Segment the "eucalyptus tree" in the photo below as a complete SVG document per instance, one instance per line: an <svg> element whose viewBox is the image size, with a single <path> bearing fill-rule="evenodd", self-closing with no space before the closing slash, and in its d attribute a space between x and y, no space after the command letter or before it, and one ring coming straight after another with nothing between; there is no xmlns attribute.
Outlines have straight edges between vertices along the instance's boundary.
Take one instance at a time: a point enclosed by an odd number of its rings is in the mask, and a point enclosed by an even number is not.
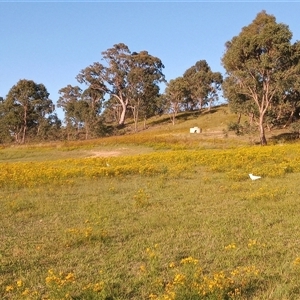
<svg viewBox="0 0 300 300"><path fill-rule="evenodd" d="M88 103L82 100L82 96L83 92L81 88L77 86L68 85L60 90L59 91L60 96L57 102L58 107L62 108L65 114L65 120L68 140L70 136L74 134L78 136L82 128L85 128L85 134L87 139L88 135L88 131L87 127L85 123L88 122L89 111L89 107Z"/></svg>
<svg viewBox="0 0 300 300"><path fill-rule="evenodd" d="M104 67L99 63L95 63L89 66L81 71L76 77L77 81L82 84L84 83L88 88L84 91L84 95L89 99L85 99L90 103L91 110L97 115L102 106L102 102L104 101L104 93L108 92L106 87L103 81L104 71L105 73Z"/></svg>
<svg viewBox="0 0 300 300"><path fill-rule="evenodd" d="M65 121L67 133L67 139L70 139L70 137L74 131L78 133L80 126L81 119L78 119L76 106L77 106L78 101L80 101L82 94L82 90L81 88L77 86L68 85L65 87L60 89L59 92L60 96L57 102L57 106L63 110L65 115Z"/></svg>
<svg viewBox="0 0 300 300"><path fill-rule="evenodd" d="M59 108L60 106L65 113L65 120L68 137L69 140L71 134L79 135L83 130L85 134L85 139L99 135L99 126L101 126L102 119L100 116L102 106L103 98L103 92L95 87L95 85L91 82L87 89L83 90L78 86L67 85L67 86L59 90L60 96L57 103ZM90 78L83 78L89 83Z"/></svg>
<svg viewBox="0 0 300 300"><path fill-rule="evenodd" d="M185 100L189 95L189 85L185 78L181 77L177 77L176 79L170 80L170 81L167 85L164 95L165 101L165 110L168 114L170 117L172 124L175 125L175 123L176 117L181 110L184 105Z"/></svg>
<svg viewBox="0 0 300 300"><path fill-rule="evenodd" d="M248 97L244 94L241 93L236 89L235 82L232 77L226 77L222 84L223 94L224 98L229 99L229 107L232 112L237 114L238 118L237 122L239 125L241 118L241 116L244 115L248 116L249 120L249 124L252 126L254 121L259 115L257 107L253 101Z"/></svg>
<svg viewBox="0 0 300 300"><path fill-rule="evenodd" d="M128 93L129 105L132 110L134 120L135 128L135 132L137 129L137 123L141 114L144 120L153 114L153 105L157 99L159 95L159 83L165 81L165 78L161 70L163 67L161 60L156 57L149 55L147 51L142 51L138 53L133 52L130 58L130 69L127 77L128 79Z"/></svg>
<svg viewBox="0 0 300 300"><path fill-rule="evenodd" d="M209 109L214 101L218 99L218 93L221 89L221 84L223 79L220 72L213 72L205 60L201 60L196 62L196 64L186 70L183 76L186 81L188 82L190 95L189 99L193 100L195 107L196 105L200 109L205 105L209 104Z"/></svg>
<svg viewBox="0 0 300 300"><path fill-rule="evenodd" d="M137 100L137 94L139 93L139 98L142 94L142 86L157 85L157 82L164 80L162 70L164 66L158 58L152 56L145 51L132 54L127 45L120 43L102 52L103 59L107 64L103 64L96 62L81 71L76 78L81 83L93 83L93 84L97 90L109 95L111 105L108 107L113 107L111 103L115 100L115 106L122 109L119 115L118 124L123 126L130 101ZM139 92L133 93L134 88L138 88ZM135 78L139 78L140 84L138 85Z"/></svg>
<svg viewBox="0 0 300 300"><path fill-rule="evenodd" d="M104 92L99 89L95 89L93 85L91 85L83 91L81 101L86 107L84 112L86 139L90 136L93 137L97 137L101 135L104 128L103 119L101 115L103 107L104 99Z"/></svg>
<svg viewBox="0 0 300 300"><path fill-rule="evenodd" d="M46 88L43 84L38 84L31 80L22 79L18 81L18 83L11 88L5 100L2 105L2 112L10 135L14 136L16 142L23 144L29 131L33 134L38 134L40 129L45 124L44 120L54 112L54 106L52 100L49 99L49 94Z"/></svg>
<svg viewBox="0 0 300 300"><path fill-rule="evenodd" d="M229 102L235 101L239 98L240 105L252 103L256 108L260 137L261 145L266 145L267 141L265 135L265 118L271 106L276 106L279 100L287 94L293 87L293 80L299 76L299 46L291 44L292 34L287 25L281 23L277 23L274 16L262 11L256 17L250 25L243 27L239 35L234 37L226 43L226 51L222 59L222 62L227 74L223 88ZM241 94L242 97L236 97Z"/></svg>
<svg viewBox="0 0 300 300"><path fill-rule="evenodd" d="M291 60L290 62L295 71L287 79L287 80L282 82L281 85L282 89L279 95L279 108L276 114L276 120L279 121L283 120L285 127L291 123L295 119L299 118L300 106L300 41L297 41L292 45L291 50ZM297 117L296 112L299 112Z"/></svg>
<svg viewBox="0 0 300 300"><path fill-rule="evenodd" d="M0 143L6 142L10 142L12 139L11 135L10 134L9 129L7 125L6 116L5 102L3 97L0 97Z"/></svg>

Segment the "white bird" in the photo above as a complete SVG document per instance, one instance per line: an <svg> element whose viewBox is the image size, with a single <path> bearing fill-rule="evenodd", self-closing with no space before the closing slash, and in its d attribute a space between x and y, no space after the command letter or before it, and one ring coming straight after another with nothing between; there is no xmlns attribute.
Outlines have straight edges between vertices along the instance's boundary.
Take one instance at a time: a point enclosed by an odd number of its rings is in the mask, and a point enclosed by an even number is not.
<svg viewBox="0 0 300 300"><path fill-rule="evenodd" d="M250 179L252 180L256 180L261 178L261 176L256 176L252 174L249 174Z"/></svg>

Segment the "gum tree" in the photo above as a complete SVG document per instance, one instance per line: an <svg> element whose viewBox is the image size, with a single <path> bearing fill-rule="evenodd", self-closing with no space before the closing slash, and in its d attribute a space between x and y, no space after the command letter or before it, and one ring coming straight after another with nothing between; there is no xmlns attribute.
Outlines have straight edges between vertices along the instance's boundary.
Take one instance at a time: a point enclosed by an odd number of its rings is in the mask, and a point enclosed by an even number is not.
<svg viewBox="0 0 300 300"><path fill-rule="evenodd" d="M45 124L46 119L54 112L54 106L52 100L49 99L49 94L46 88L43 84L38 84L31 80L22 79L18 81L18 83L11 88L3 104L2 110L8 130L18 143L24 143L28 132L32 131L37 134Z"/></svg>
<svg viewBox="0 0 300 300"><path fill-rule="evenodd" d="M67 85L66 87L60 89L59 92L60 96L57 102L57 107L62 108L65 114L65 121L67 130L68 138L69 140L70 136L70 133L74 131L78 132L79 131L80 123L83 122L83 118L77 113L80 113L78 110L79 106L82 109L78 104L81 100L82 94L82 90L80 87L76 86ZM81 111L81 115L83 112Z"/></svg>
<svg viewBox="0 0 300 300"><path fill-rule="evenodd" d="M80 83L93 84L94 88L104 93L109 96L111 104L115 100L115 106L117 110L121 106L121 110L118 121L118 124L122 126L125 122L126 113L130 102L137 100L137 93L133 93L133 88L138 88L140 92L139 94L139 98L144 97L143 90L146 85L148 92L149 85L157 85L157 82L164 81L164 75L162 74L163 64L159 59L149 54L145 51L138 53L131 53L127 45L120 43L108 49L102 53L103 60L107 63L103 64L96 62L81 71L76 78ZM135 81L139 79L139 84Z"/></svg>
<svg viewBox="0 0 300 300"><path fill-rule="evenodd" d="M208 64L205 60L201 60L196 62L197 63L185 71L183 77L188 84L190 93L190 97L189 98L193 100L194 105L199 107L201 110L203 106L209 104L210 109L213 101L218 99L218 92L220 91L221 85L223 79L221 73L217 72L213 72Z"/></svg>
<svg viewBox="0 0 300 300"><path fill-rule="evenodd" d="M189 95L189 89L188 82L182 77L177 77L176 79L170 80L170 81L167 85L164 95L165 101L165 111L169 114L172 124L175 125L175 120L177 115L181 110L184 105L185 100Z"/></svg>
<svg viewBox="0 0 300 300"><path fill-rule="evenodd" d="M249 108L249 102L255 105L257 112L257 117L260 134L260 141L261 145L266 145L267 141L265 135L265 120L267 113L271 106L276 106L278 102L289 90L293 88L293 83L291 79L299 74L298 67L299 53L298 48L291 44L292 34L287 25L281 23L277 23L274 16L262 11L256 17L250 25L243 27L239 35L234 37L226 43L226 51L222 59L223 66L226 70L227 76L223 89L229 101L240 101L239 105L246 104Z"/></svg>
<svg viewBox="0 0 300 300"><path fill-rule="evenodd" d="M99 129L102 125L102 119L100 115L102 106L103 98L103 92L93 87L92 83L87 89L83 91L80 87L76 86L67 85L67 86L59 90L60 96L57 103L58 107L61 107L65 113L65 121L67 126L68 138L69 139L71 133L75 131L75 134L78 136L82 128L85 133L85 138L87 139L91 137L99 135Z"/></svg>
<svg viewBox="0 0 300 300"><path fill-rule="evenodd" d="M128 84L128 93L127 93L129 100L128 104L132 111L135 127L135 132L137 129L137 123L141 114L144 119L144 121L153 113L152 109L153 105L152 104L156 102L156 100L159 95L159 88L158 84L163 81L165 81L165 78L161 71L163 67L161 60L159 58L149 55L147 51L142 51L138 53L133 52L130 59L130 70L127 76Z"/></svg>

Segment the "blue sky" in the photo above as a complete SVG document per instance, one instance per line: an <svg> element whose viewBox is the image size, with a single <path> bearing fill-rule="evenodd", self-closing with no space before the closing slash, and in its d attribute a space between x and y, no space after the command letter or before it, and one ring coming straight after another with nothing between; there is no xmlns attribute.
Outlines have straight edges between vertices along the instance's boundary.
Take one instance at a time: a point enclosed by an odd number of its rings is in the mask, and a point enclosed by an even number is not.
<svg viewBox="0 0 300 300"><path fill-rule="evenodd" d="M0 96L5 97L10 89L14 85L21 79L29 79L45 85L54 103L59 99L58 90L69 84L79 85L75 78L80 70L97 61L101 62L101 52L120 42L125 43L131 51L138 51L146 50L152 55L159 57L165 66L164 73L168 81L182 75L186 69L195 64L199 60L206 60L213 71L225 72L221 64L221 59L225 50L224 43L240 32L243 26L249 25L260 11L264 10L268 13L275 16L277 21L288 25L293 34L293 41L300 40L300 25L299 20L300 2L258 1L146 1L96 1L90 2L68 1L32 1L4 2L0 1ZM63 113L57 110L59 117L63 120Z"/></svg>

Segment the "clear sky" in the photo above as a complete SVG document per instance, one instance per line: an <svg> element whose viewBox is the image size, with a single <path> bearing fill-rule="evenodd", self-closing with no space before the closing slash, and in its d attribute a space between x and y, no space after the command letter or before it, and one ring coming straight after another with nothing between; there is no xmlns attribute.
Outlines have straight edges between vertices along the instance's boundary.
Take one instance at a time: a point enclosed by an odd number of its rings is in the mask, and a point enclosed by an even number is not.
<svg viewBox="0 0 300 300"><path fill-rule="evenodd" d="M239 34L243 26L249 25L260 11L265 10L268 14L273 14L278 22L288 25L293 34L293 41L300 40L300 24L299 20L300 2L294 1L194 1L95 1L88 2L70 1L32 1L4 2L0 0L0 96L5 97L10 89L14 85L21 79L33 80L37 83L44 83L54 103L59 99L58 90L68 85L79 85L75 78L80 70L97 61L101 63L101 53L116 44L121 42L126 44L132 52L146 50L152 55L160 58L165 66L164 73L168 81L183 75L184 71L193 65L199 60L206 60L213 71L225 72L220 62L225 50L224 43ZM63 120L63 114L58 110L59 117Z"/></svg>

